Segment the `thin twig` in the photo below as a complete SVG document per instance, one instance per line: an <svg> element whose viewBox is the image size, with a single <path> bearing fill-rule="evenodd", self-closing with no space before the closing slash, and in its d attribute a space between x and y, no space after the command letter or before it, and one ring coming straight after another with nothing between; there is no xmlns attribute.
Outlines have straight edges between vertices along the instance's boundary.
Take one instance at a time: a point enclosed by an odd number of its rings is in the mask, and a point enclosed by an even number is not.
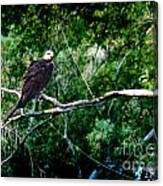
<svg viewBox="0 0 163 186"><path fill-rule="evenodd" d="M49 95L43 94L42 93L41 98L49 102L51 102L54 106L58 106L62 107L64 105L60 103L56 98L48 96Z"/></svg>

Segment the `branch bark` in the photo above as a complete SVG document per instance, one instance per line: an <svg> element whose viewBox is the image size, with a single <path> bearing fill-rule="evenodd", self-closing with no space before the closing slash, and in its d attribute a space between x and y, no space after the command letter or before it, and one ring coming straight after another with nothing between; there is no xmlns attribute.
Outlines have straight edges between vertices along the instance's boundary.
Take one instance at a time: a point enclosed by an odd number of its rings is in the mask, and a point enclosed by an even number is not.
<svg viewBox="0 0 163 186"><path fill-rule="evenodd" d="M9 89L7 88L1 87L1 91L13 94L15 94L19 99L21 96L20 92L17 91L13 89Z"/></svg>
<svg viewBox="0 0 163 186"><path fill-rule="evenodd" d="M126 97L154 97L158 96L157 89L156 91L152 91L144 89L129 89L127 90L111 91L106 93L102 96L94 98L90 100L87 100L89 99L75 101L68 103L63 104L59 102L59 101L52 97L48 96L44 94L42 97L46 100L50 102L55 106L51 108L44 110L31 113L27 113L22 115L18 115L10 118L7 123L2 126L2 129L12 121L14 121L24 117L34 117L43 115L47 115L51 114L56 115L67 112L83 108L88 107L92 107L102 103L105 101L113 98L125 96ZM2 91L7 91L5 92L12 93L17 95L21 94L15 90L8 89L4 88L1 88Z"/></svg>

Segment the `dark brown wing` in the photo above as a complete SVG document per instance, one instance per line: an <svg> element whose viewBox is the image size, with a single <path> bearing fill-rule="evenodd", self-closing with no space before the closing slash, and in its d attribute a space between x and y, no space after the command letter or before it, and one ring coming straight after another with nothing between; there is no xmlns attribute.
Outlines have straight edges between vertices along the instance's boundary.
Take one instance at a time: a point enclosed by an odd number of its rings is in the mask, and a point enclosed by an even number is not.
<svg viewBox="0 0 163 186"><path fill-rule="evenodd" d="M24 81L22 89L22 95L20 100L18 104L19 104L19 107L24 107L27 102L32 99L39 95L40 93L47 84L52 74L53 68L53 64L49 62L47 62L43 60L38 60L40 61L36 61L31 65L30 65L27 72L24 77Z"/></svg>
<svg viewBox="0 0 163 186"><path fill-rule="evenodd" d="M24 74L23 79L24 81L33 76L35 76L35 74L39 72L39 67L42 61L41 60L35 61L37 60L33 60L29 66L26 73Z"/></svg>

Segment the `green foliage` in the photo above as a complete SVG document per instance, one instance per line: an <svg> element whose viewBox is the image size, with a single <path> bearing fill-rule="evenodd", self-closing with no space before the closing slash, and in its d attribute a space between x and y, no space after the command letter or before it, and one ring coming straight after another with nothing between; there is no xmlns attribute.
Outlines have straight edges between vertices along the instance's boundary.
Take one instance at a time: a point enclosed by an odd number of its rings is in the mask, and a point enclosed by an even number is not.
<svg viewBox="0 0 163 186"><path fill-rule="evenodd" d="M143 89L155 90L157 87L157 40L156 36L157 32L157 5L153 2L138 2L134 3L67 4L55 5L22 5L2 6L2 35L1 39L2 69L2 86L19 90L21 89L22 79L24 73L30 63L31 59L41 57L47 49L52 49L55 53L55 62L57 66L57 74L53 76L45 91L50 96L56 97L60 101L65 103L81 99L91 99L92 97L85 84L83 77L88 84L94 96L101 96L110 90L131 89ZM142 153L137 156L123 155L120 153L125 141L127 146L135 147L138 143L143 143L143 139L150 130L157 127L157 113L154 113L155 105L155 100L148 98L121 98L119 97L108 101L96 107L78 110L69 113L56 116L46 122L47 116L32 119L24 118L10 124L6 130L2 132L2 159L4 159L12 153L28 130L31 127L45 121L45 125L39 128L30 135L24 144L15 155L15 159L11 160L2 167L2 176L9 176L57 177L67 177L78 178L77 169L81 168L83 176L88 178L89 174L92 169L92 163L90 159L86 161L78 147L91 156L101 162L105 162L110 157L113 161L118 159L123 163L126 159L142 161L156 166L156 157L147 156L145 150L147 144L143 144L143 149ZM2 91L2 120L10 109L18 99L11 94ZM37 108L40 110L53 107L49 103L42 101ZM22 163L22 167L27 167L29 172L23 173L17 165L17 161ZM32 103L28 103L25 111L31 111ZM89 171L85 171L85 166L88 162ZM64 138L66 126L68 138ZM150 143L156 145L152 139Z"/></svg>
<svg viewBox="0 0 163 186"><path fill-rule="evenodd" d="M111 121L109 119L105 120L104 119L99 121L100 120L96 119L94 128L93 129L87 136L86 138L87 138L89 144L92 151L92 155L99 158L101 153L101 150L104 145L109 147L112 139L114 135L115 124L111 123Z"/></svg>

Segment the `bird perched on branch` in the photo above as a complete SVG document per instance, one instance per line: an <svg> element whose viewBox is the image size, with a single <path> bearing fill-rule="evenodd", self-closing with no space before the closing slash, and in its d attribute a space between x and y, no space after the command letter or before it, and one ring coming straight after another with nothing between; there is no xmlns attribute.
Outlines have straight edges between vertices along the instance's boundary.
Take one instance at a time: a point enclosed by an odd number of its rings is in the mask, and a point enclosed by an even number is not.
<svg viewBox="0 0 163 186"><path fill-rule="evenodd" d="M13 115L16 110L24 107L31 99L38 98L38 97L43 89L45 88L51 77L53 69L54 69L54 65L52 62L54 55L53 51L49 50L47 51L46 51L42 59L37 60L33 60L28 68L28 69L23 79L24 80L21 93L21 96L16 105L10 112L6 118L4 122L5 122Z"/></svg>

